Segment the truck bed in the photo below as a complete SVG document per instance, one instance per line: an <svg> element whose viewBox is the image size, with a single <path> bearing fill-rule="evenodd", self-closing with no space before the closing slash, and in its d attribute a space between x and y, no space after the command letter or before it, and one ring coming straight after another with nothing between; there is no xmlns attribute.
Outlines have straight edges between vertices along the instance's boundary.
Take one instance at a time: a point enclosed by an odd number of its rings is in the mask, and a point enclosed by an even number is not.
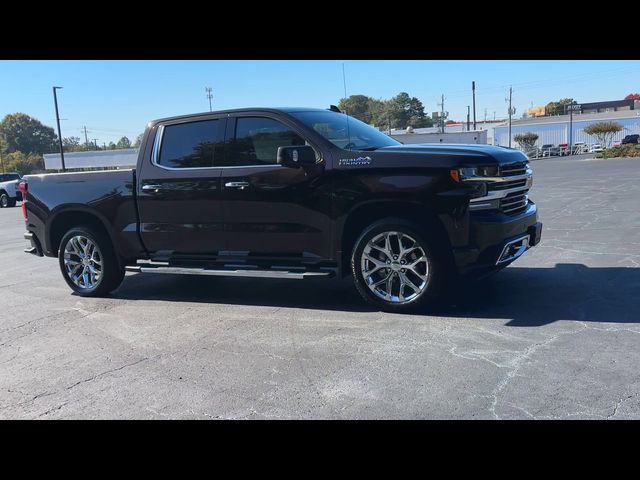
<svg viewBox="0 0 640 480"><path fill-rule="evenodd" d="M57 231L55 223L64 223L64 215L78 215L78 211L87 211L99 216L105 228L119 249L119 253L125 258L138 255L143 251L137 230L138 215L135 200L135 170L131 169L101 171L31 175L25 176L28 186L27 200L30 214L27 229L34 232L42 248L44 255L55 256L57 248L55 243ZM72 210L76 213L66 213Z"/></svg>

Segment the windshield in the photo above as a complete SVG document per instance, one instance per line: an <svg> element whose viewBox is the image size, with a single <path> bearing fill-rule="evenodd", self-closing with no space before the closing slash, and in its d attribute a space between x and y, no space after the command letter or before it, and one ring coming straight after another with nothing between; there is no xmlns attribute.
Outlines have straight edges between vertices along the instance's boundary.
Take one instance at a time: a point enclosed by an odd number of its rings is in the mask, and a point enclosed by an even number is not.
<svg viewBox="0 0 640 480"><path fill-rule="evenodd" d="M394 146L401 145L401 143L361 121L341 113L330 111L307 111L305 112L295 112L290 114L292 115L313 129L336 146L343 149L369 151L388 146Z"/></svg>
<svg viewBox="0 0 640 480"><path fill-rule="evenodd" d="M16 173L8 173L4 174L0 174L0 181L4 181L19 180L20 178L20 176Z"/></svg>

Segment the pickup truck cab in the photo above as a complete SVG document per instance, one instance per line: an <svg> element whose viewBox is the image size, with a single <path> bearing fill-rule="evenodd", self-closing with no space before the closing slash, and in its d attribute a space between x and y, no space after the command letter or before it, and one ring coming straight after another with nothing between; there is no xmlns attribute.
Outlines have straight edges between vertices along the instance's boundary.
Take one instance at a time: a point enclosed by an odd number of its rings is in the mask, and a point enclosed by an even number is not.
<svg viewBox="0 0 640 480"><path fill-rule="evenodd" d="M533 180L527 157L518 150L486 145L404 145L332 106L329 110L302 108L228 110L167 118L150 122L145 131L135 169L26 176L20 187L26 193L24 207L29 253L57 258L65 282L81 296L103 295L118 288L126 271L159 274L171 273L296 279L351 276L362 297L380 309L402 312L430 304L457 274L486 274L502 269L540 241L541 229L536 206L527 196Z"/></svg>
<svg viewBox="0 0 640 480"><path fill-rule="evenodd" d="M20 175L16 172L0 173L0 208L14 207L17 201L21 201L22 199L18 186L21 179Z"/></svg>

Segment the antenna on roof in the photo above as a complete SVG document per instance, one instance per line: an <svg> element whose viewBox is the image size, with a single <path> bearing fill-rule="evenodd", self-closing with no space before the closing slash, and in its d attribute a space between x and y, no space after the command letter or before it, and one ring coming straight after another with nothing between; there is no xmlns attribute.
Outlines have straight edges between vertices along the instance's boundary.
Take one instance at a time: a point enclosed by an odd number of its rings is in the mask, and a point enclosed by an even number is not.
<svg viewBox="0 0 640 480"><path fill-rule="evenodd" d="M340 109L336 106L331 104L328 110L339 113L342 113Z"/></svg>

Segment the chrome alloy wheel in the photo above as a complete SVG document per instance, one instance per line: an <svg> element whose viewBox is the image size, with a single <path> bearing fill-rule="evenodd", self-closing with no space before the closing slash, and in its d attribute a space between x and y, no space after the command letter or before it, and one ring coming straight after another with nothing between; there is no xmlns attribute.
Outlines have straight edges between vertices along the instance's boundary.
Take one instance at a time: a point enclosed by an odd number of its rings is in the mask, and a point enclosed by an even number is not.
<svg viewBox="0 0 640 480"><path fill-rule="evenodd" d="M82 289L92 289L97 285L102 277L103 271L103 258L99 249L95 243L85 236L78 235L71 238L66 244L64 254L64 263L66 272L70 280L77 286Z"/></svg>
<svg viewBox="0 0 640 480"><path fill-rule="evenodd" d="M367 286L378 297L388 302L396 304L404 304L412 302L420 296L427 287L429 280L429 261L424 250L412 236L396 231L389 231L377 235L368 242L363 251L361 259L361 272Z"/></svg>

